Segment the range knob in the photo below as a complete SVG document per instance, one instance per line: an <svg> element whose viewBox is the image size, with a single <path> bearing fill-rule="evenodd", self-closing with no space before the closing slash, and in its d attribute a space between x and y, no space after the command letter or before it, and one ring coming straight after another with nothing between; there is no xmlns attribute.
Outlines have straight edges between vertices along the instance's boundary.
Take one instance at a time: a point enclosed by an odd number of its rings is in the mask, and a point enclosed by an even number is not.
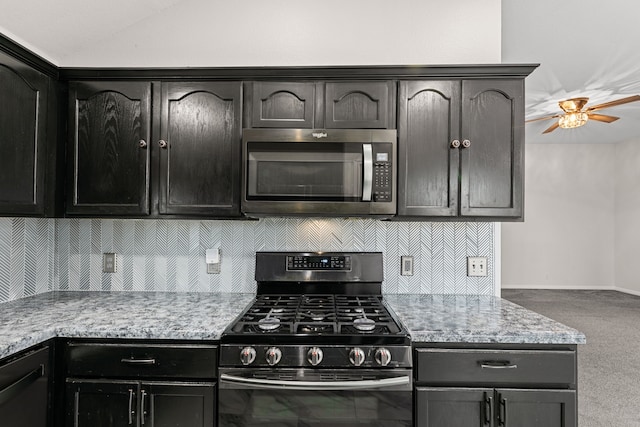
<svg viewBox="0 0 640 427"><path fill-rule="evenodd" d="M349 353L349 360L353 366L361 366L364 362L366 357L365 352L361 349L356 347L352 349Z"/></svg>
<svg viewBox="0 0 640 427"><path fill-rule="evenodd" d="M254 362L254 361L256 357L256 350L252 347L244 347L241 351L240 355L240 359L243 365L249 365Z"/></svg>
<svg viewBox="0 0 640 427"><path fill-rule="evenodd" d="M386 366L390 363L392 358L389 350L385 348L380 348L375 351L374 358L378 364L382 366Z"/></svg>
<svg viewBox="0 0 640 427"><path fill-rule="evenodd" d="M311 365L315 366L317 365L322 361L323 357L323 353L321 349L317 347L312 347L307 353L307 359Z"/></svg>
<svg viewBox="0 0 640 427"><path fill-rule="evenodd" d="M266 359L267 363L271 366L273 366L279 363L282 357L282 353L280 349L276 347L271 347L267 349L266 354Z"/></svg>

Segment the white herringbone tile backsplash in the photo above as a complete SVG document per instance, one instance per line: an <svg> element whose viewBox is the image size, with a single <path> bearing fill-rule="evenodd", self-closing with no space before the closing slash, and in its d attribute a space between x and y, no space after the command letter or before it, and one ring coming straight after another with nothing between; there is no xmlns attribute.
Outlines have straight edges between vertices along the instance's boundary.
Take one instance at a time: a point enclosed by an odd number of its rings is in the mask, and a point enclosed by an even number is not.
<svg viewBox="0 0 640 427"><path fill-rule="evenodd" d="M385 271L383 293L494 294L494 223L393 222L364 219L270 218L257 221L134 220L118 219L58 219L0 218L0 302L51 290L63 290L237 292L255 292L254 257L256 251L380 251L384 253ZM466 256L479 256L489 257L489 276L480 278L466 277ZM221 274L206 274L205 249L221 246L222 256ZM105 251L118 253L118 272L102 274L102 255ZM414 276L400 276L400 257L404 255L414 255Z"/></svg>

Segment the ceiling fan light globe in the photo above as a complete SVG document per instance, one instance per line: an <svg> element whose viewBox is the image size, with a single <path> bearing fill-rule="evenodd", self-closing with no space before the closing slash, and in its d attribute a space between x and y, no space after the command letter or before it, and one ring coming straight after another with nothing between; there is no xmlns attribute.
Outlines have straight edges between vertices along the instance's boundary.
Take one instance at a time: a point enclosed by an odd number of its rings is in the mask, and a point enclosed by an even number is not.
<svg viewBox="0 0 640 427"><path fill-rule="evenodd" d="M575 112L573 113L569 113L565 114L559 118L558 124L560 128L567 129L576 128L582 126L587 123L588 119L588 114L583 112Z"/></svg>

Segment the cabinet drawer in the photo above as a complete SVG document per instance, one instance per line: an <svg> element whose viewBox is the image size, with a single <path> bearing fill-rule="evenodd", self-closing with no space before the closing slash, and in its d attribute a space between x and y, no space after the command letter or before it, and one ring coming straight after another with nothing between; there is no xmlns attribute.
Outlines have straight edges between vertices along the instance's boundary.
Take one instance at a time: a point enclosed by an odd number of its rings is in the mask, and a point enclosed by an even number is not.
<svg viewBox="0 0 640 427"><path fill-rule="evenodd" d="M216 378L217 346L209 345L173 344L169 345L155 344L145 345L141 344L79 343L69 343L66 348L67 376L137 378Z"/></svg>
<svg viewBox="0 0 640 427"><path fill-rule="evenodd" d="M505 385L524 384L571 385L576 384L576 356L574 351L494 350L426 349L418 349L416 357L417 363L417 383L452 385Z"/></svg>

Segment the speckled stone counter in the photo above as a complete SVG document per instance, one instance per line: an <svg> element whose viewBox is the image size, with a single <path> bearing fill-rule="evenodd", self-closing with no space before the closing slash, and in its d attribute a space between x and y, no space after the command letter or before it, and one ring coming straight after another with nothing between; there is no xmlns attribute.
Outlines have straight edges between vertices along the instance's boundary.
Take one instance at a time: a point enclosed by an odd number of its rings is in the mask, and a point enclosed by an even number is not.
<svg viewBox="0 0 640 427"><path fill-rule="evenodd" d="M199 340L215 340L253 298L254 294L219 293L105 292L52 292L0 304L0 359L54 337ZM489 296L439 295L385 295L384 300L408 329L414 342L444 343L585 344L585 336L578 331L503 299Z"/></svg>
<svg viewBox="0 0 640 427"><path fill-rule="evenodd" d="M218 340L222 332L253 298L252 294L222 293L103 292L51 292L0 304L0 359L54 337L155 339L198 340Z"/></svg>
<svg viewBox="0 0 640 427"><path fill-rule="evenodd" d="M384 300L410 332L413 342L438 343L493 343L516 344L584 344L586 341L585 334L504 299L490 296L464 295L419 295L385 295Z"/></svg>

